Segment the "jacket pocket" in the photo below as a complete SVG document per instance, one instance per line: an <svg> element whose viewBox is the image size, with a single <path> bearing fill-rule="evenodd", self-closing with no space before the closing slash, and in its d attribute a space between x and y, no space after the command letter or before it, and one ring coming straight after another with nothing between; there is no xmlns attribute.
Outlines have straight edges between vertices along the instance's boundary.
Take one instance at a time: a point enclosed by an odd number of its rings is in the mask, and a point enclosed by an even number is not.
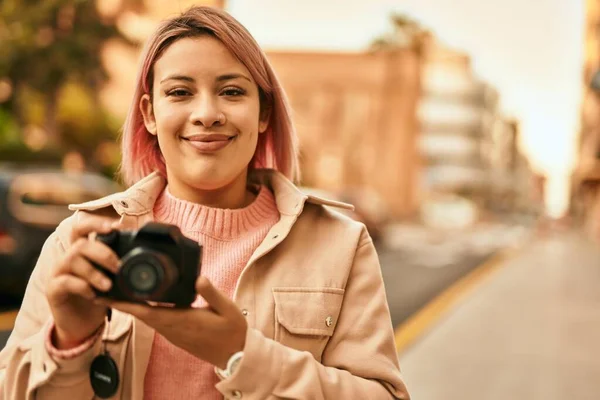
<svg viewBox="0 0 600 400"><path fill-rule="evenodd" d="M333 335L342 304L345 289L333 288L311 288L282 287L273 289L275 305L275 340L289 347L302 351L309 351L319 362L329 338Z"/></svg>

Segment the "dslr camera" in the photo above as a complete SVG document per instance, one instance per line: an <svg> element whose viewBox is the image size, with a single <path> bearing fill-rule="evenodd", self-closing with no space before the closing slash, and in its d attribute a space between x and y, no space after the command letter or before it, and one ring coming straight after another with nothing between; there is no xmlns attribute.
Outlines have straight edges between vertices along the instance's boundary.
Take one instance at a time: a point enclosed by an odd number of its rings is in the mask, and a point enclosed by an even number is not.
<svg viewBox="0 0 600 400"><path fill-rule="evenodd" d="M195 283L200 271L200 264L202 249L198 243L184 236L177 226L153 222L149 222L137 231L122 231L114 230L106 234L98 234L96 240L103 242L115 252L121 261L121 269L115 274L94 263L95 267L101 270L111 279L113 284L110 290L106 292L97 292L99 296L110 298L114 300L141 303L150 302L173 304L177 307L189 307L196 297Z"/></svg>

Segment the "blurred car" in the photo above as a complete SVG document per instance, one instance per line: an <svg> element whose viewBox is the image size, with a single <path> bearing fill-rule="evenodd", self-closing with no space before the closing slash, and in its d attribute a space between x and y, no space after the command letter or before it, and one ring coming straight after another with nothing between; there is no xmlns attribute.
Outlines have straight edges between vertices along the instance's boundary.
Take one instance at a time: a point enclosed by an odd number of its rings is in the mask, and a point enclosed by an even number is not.
<svg viewBox="0 0 600 400"><path fill-rule="evenodd" d="M83 202L104 196L119 190L119 186L111 180L101 175L88 172L66 172L57 168L50 169L18 166L0 165L0 295L18 298L22 297L30 275L39 255L44 242L60 222L73 213L68 208L68 204Z"/></svg>

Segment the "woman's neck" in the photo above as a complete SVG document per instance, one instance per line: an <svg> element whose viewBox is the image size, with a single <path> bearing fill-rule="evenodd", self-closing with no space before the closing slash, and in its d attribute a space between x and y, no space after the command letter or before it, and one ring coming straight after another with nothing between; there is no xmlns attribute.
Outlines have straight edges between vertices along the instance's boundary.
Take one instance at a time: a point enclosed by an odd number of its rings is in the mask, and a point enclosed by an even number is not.
<svg viewBox="0 0 600 400"><path fill-rule="evenodd" d="M169 190L170 194L176 198L203 205L210 208L229 209L237 209L246 207L254 201L256 195L247 189L247 171L241 174L229 184L217 189L206 190L190 186L176 179L168 179Z"/></svg>

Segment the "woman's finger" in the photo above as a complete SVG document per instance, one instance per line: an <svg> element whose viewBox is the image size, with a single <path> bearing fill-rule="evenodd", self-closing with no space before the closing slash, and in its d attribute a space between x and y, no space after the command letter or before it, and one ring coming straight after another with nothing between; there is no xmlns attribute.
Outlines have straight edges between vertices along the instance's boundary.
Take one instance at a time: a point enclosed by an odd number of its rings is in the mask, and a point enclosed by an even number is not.
<svg viewBox="0 0 600 400"><path fill-rule="evenodd" d="M76 276L86 281L99 291L107 291L111 288L112 284L111 280L97 268L92 265L87 259L80 256L75 258L71 262L71 274Z"/></svg>
<svg viewBox="0 0 600 400"><path fill-rule="evenodd" d="M218 314L225 314L235 308L235 304L220 291L215 287L212 284L206 277L200 276L196 281L196 292L203 297L211 308L215 310Z"/></svg>
<svg viewBox="0 0 600 400"><path fill-rule="evenodd" d="M112 229L112 224L114 221L105 217L101 217L92 215L87 217L81 221L75 224L72 229L70 235L71 243L75 242L79 238L88 237L90 233L94 232L99 233L109 233Z"/></svg>
<svg viewBox="0 0 600 400"><path fill-rule="evenodd" d="M62 274L64 275L59 276L52 280L51 285L56 287L61 289L59 290L66 295L77 295L81 297L85 298L89 300L93 300L96 296L95 292L93 291L88 282L81 278L76 276L67 274Z"/></svg>
<svg viewBox="0 0 600 400"><path fill-rule="evenodd" d="M108 246L103 242L92 240L87 240L85 244L79 249L79 254L91 261L98 264L107 270L113 273L117 273L120 267L120 260L116 253Z"/></svg>

